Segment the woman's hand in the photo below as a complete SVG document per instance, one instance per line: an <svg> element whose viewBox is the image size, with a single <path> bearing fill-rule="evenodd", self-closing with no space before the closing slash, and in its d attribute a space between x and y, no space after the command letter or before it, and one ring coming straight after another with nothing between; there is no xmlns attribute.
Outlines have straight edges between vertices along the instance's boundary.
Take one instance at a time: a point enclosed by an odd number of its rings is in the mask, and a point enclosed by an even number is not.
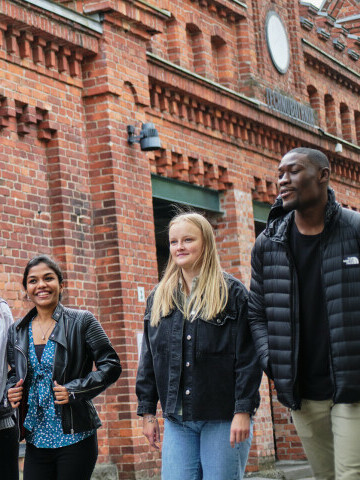
<svg viewBox="0 0 360 480"><path fill-rule="evenodd" d="M230 434L230 443L232 448L234 449L235 443L239 443L245 440L249 437L250 433L250 415L247 413L238 413L234 415L231 425Z"/></svg>
<svg viewBox="0 0 360 480"><path fill-rule="evenodd" d="M65 386L59 385L55 380L54 382L54 388L53 388L55 396L55 404L59 404L61 405L69 403L69 393Z"/></svg>
<svg viewBox="0 0 360 480"><path fill-rule="evenodd" d="M156 448L154 449L159 450L160 448L158 444L160 441L160 431L158 422L155 416L148 414L143 414L143 433L148 440L151 447Z"/></svg>
<svg viewBox="0 0 360 480"><path fill-rule="evenodd" d="M18 407L19 406L22 399L23 393L23 379L20 379L16 384L16 385L8 390L8 399L11 405L14 409Z"/></svg>

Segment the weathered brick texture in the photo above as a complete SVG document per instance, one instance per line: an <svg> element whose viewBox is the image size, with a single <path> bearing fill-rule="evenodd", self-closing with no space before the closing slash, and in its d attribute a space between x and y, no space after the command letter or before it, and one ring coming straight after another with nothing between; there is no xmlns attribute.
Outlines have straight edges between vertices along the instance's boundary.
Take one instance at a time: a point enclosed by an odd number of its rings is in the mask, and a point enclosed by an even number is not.
<svg viewBox="0 0 360 480"><path fill-rule="evenodd" d="M28 309L20 288L22 271L29 257L41 252L50 254L62 263L66 276L66 295L63 303L92 310L105 328L121 358L124 369L121 379L96 400L104 426L99 430L100 463L116 465L120 479L151 478L159 474L160 455L151 451L141 432L141 421L136 417L135 378L138 359L137 335L141 332L144 303L138 301L137 286L143 286L147 296L158 279L151 185L151 173L218 191L223 215L211 215L223 267L249 285L251 249L255 238L253 200L271 205L277 194L277 164L283 154L291 148L304 145L322 149L330 158L335 191L341 204L359 210L360 115L359 20L352 18L360 13L358 4L350 0L326 2L321 15L311 6L289 1L177 0L58 1L56 10L21 0L0 0L0 227L0 293L8 299L16 318ZM305 457L286 409L279 404L272 384L264 377L261 388L262 402L255 419L255 434L247 469L255 471L279 458L286 460ZM273 66L266 43L265 22L270 9L281 16L290 44L290 67L281 75ZM316 125L308 125L267 106L265 91L266 87L315 110ZM161 137L162 149L148 154L127 143L126 125L135 125L138 132L142 122L153 121ZM337 143L342 144L342 152L334 152Z"/></svg>

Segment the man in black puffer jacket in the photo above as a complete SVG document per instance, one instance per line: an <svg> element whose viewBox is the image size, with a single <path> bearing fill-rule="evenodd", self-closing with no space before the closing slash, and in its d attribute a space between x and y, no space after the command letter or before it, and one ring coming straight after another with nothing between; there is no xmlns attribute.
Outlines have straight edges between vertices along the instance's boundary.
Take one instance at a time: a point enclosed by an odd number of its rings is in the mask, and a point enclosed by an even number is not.
<svg viewBox="0 0 360 480"><path fill-rule="evenodd" d="M274 380L279 400L291 409L294 422L317 480L360 480L360 444L358 437L360 430L360 214L343 208L336 202L334 192L328 187L330 172L328 159L321 151L305 148L297 148L287 153L280 162L278 183L280 194L271 210L265 231L258 237L252 252L252 274L249 304L249 321L261 364L268 376Z"/></svg>

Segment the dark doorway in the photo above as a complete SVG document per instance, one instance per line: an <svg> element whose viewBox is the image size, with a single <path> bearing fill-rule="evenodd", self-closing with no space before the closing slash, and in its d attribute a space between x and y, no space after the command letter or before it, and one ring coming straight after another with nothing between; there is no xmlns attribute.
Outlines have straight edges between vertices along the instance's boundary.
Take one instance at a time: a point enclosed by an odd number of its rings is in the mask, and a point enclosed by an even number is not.
<svg viewBox="0 0 360 480"><path fill-rule="evenodd" d="M180 205L156 198L153 198L154 225L155 229L156 249L157 255L158 271L159 281L168 261L169 252L168 231L168 225L171 219L177 212Z"/></svg>

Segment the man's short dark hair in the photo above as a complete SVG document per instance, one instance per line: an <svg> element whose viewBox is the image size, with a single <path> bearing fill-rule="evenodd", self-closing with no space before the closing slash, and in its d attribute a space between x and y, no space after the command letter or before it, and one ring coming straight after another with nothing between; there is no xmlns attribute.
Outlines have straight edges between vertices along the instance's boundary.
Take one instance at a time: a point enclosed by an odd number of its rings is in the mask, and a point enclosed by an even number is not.
<svg viewBox="0 0 360 480"><path fill-rule="evenodd" d="M318 150L310 148L303 147L299 147L291 150L286 154L293 153L297 153L301 154L306 155L312 164L317 166L320 168L330 168L329 160L328 159L326 155L322 152Z"/></svg>

